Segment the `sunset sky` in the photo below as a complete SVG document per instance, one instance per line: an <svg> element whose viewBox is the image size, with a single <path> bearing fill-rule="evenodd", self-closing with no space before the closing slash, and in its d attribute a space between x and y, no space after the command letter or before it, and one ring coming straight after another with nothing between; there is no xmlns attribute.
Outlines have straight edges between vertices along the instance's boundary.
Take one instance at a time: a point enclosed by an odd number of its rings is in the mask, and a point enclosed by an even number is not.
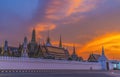
<svg viewBox="0 0 120 77"><path fill-rule="evenodd" d="M86 59L90 53L102 54L101 53L102 46L104 46L106 56L110 59L120 59L120 0L0 0L0 45L4 44L4 40L8 40L9 41L9 45L14 46L18 46L20 42L21 43L22 43L25 36L27 36L30 42L31 36L31 32L34 27L36 30L37 37L38 43L41 39L45 41L47 36L48 30L48 28L50 32L50 36L52 44L57 45L58 45L60 34L62 37L62 41L64 46L70 50L70 53L72 53L71 48L72 50L73 43L76 47L76 53Z"/></svg>

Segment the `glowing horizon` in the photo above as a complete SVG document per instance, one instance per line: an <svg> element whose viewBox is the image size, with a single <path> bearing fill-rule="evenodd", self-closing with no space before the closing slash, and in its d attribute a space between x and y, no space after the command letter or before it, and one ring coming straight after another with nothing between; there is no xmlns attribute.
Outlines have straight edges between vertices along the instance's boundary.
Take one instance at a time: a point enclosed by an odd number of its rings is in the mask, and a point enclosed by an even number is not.
<svg viewBox="0 0 120 77"><path fill-rule="evenodd" d="M23 42L24 37L27 36L29 41L31 38L31 32L34 27L36 30L36 34L38 43L40 39L46 40L48 30L50 30L50 35L52 44L56 46L57 46L59 42L59 35L62 35L62 38L63 46L67 47L70 51L71 54L72 52L72 47L74 43L76 46L76 53L86 59L89 55L91 53L101 54L101 47L104 46L106 56L110 59L119 59L120 61L119 53L120 55L120 41L119 43L120 37L120 21L119 23L120 17L120 8L119 10L120 5L120 1L118 0L48 0L0 0L0 45L4 44L4 40L8 40L9 41L9 45L16 46Z"/></svg>

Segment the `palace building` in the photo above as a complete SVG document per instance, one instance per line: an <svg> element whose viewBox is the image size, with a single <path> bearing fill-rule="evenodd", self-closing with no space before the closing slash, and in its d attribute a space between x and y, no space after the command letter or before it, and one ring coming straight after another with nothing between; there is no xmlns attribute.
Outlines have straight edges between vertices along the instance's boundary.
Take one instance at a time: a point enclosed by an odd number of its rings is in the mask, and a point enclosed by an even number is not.
<svg viewBox="0 0 120 77"><path fill-rule="evenodd" d="M4 56L17 57L22 57L37 58L50 59L65 60L81 61L83 61L83 58L82 57L78 57L77 53L76 55L76 49L74 45L73 48L73 52L70 56L68 49L64 48L62 44L62 39L60 34L59 45L60 46L53 46L51 42L50 35L49 37L49 33L48 31L48 36L46 40L46 43L42 44L40 43L38 44L36 40L36 32L34 28L32 32L31 40L32 41L28 42L27 37L24 37L24 40L22 44L18 44L20 45L17 47L13 47L8 45L8 41L6 39L3 45L2 46L1 48L0 46L0 56ZM103 62L108 60L104 53L104 47L102 47L102 53L101 55L97 54L90 54L90 55L87 61L90 62Z"/></svg>
<svg viewBox="0 0 120 77"><path fill-rule="evenodd" d="M28 42L27 37L25 37L23 43L18 45L20 46L18 47L12 47L8 46L8 41L6 40L3 47L0 48L0 55L5 56L21 57L25 57L36 58L43 58L52 59L67 60L69 57L69 51L62 46L62 42L61 37L60 35L60 42L58 47L52 45L50 40L49 33L46 41L46 44L38 44L36 40L36 32L34 28L32 32L32 37L30 42Z"/></svg>
<svg viewBox="0 0 120 77"><path fill-rule="evenodd" d="M69 54L68 50L62 47L62 42L61 37L60 35L59 47L53 46L52 45L50 41L50 38L48 33L48 39L47 37L46 45L44 46L46 50L48 55L51 56L56 59L68 59L69 58Z"/></svg>

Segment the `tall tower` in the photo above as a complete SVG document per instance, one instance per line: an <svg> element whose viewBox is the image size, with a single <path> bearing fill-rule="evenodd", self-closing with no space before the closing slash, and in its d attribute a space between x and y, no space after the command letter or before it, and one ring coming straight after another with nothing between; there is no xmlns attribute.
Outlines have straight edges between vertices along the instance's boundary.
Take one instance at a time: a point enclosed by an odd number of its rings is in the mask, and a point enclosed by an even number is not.
<svg viewBox="0 0 120 77"><path fill-rule="evenodd" d="M36 53L38 49L38 45L36 41L36 33L35 28L34 30L33 28L31 41L28 45L28 53L29 57L35 57L35 53Z"/></svg>
<svg viewBox="0 0 120 77"><path fill-rule="evenodd" d="M34 42L35 44L36 40L36 32L34 28L32 32L32 37L31 42Z"/></svg>
<svg viewBox="0 0 120 77"><path fill-rule="evenodd" d="M51 46L51 44L49 34L49 30L48 32L48 36L46 42L46 46Z"/></svg>
<svg viewBox="0 0 120 77"><path fill-rule="evenodd" d="M108 60L106 56L105 57L104 48L102 45L102 52L101 56L98 61L101 63L102 69L103 70L107 70L107 66L106 63Z"/></svg>
<svg viewBox="0 0 120 77"><path fill-rule="evenodd" d="M102 45L102 56L105 56L104 51L104 47Z"/></svg>
<svg viewBox="0 0 120 77"><path fill-rule="evenodd" d="M22 57L28 57L28 55L27 50L28 52L27 45L27 37L25 37L24 40L23 44Z"/></svg>
<svg viewBox="0 0 120 77"><path fill-rule="evenodd" d="M2 43L2 50L1 54L4 55L4 45Z"/></svg>
<svg viewBox="0 0 120 77"><path fill-rule="evenodd" d="M102 45L102 52L101 57L105 60L107 60L107 56L106 58L104 48Z"/></svg>
<svg viewBox="0 0 120 77"><path fill-rule="evenodd" d="M4 49L5 52L9 51L8 50L8 42L9 41L5 40Z"/></svg>
<svg viewBox="0 0 120 77"><path fill-rule="evenodd" d="M74 47L73 45L73 54L76 55L75 45Z"/></svg>
<svg viewBox="0 0 120 77"><path fill-rule="evenodd" d="M61 49L62 47L62 41L61 36L60 34L59 46Z"/></svg>
<svg viewBox="0 0 120 77"><path fill-rule="evenodd" d="M78 58L78 56L76 54L75 46L73 46L73 52L71 56L72 60L77 60Z"/></svg>
<svg viewBox="0 0 120 77"><path fill-rule="evenodd" d="M10 55L8 46L8 42L9 41L5 40L4 47L4 51L3 55L5 56L9 56Z"/></svg>

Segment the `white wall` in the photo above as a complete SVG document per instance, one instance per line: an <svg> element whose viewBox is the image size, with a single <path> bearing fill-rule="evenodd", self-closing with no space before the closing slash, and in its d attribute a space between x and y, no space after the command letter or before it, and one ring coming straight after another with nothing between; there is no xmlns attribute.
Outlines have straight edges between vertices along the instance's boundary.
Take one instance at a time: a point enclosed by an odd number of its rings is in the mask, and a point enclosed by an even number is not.
<svg viewBox="0 0 120 77"><path fill-rule="evenodd" d="M5 57L0 57L0 69L65 69L80 70L90 70L91 66L93 70L101 70L102 68L100 63L96 63L84 62L71 61L59 60L52 60L36 58L37 59L33 58L19 58Z"/></svg>

